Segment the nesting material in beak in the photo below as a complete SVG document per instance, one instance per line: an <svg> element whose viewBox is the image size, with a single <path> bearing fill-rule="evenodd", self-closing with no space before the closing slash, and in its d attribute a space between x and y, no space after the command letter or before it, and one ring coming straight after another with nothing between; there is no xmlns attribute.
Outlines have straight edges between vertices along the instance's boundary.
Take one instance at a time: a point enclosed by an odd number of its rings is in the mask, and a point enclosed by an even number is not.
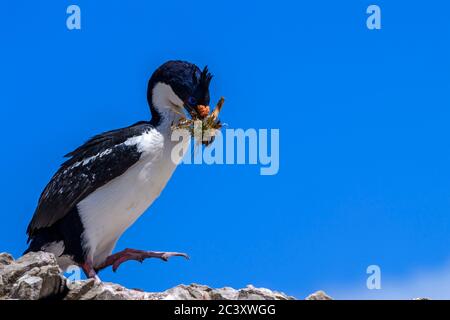
<svg viewBox="0 0 450 320"><path fill-rule="evenodd" d="M209 106L205 106L201 105L197 106L197 112L191 112L191 119L182 118L178 123L172 126L172 130L183 129L190 131L191 136L195 136L195 131L196 125L194 124L198 121L201 121L202 137L206 136L209 137L205 140L202 140L202 143L207 146L211 144L214 140L214 132L222 127L222 124L218 118L220 112L224 103L224 99L225 98L221 97L212 113L209 113L210 110Z"/></svg>

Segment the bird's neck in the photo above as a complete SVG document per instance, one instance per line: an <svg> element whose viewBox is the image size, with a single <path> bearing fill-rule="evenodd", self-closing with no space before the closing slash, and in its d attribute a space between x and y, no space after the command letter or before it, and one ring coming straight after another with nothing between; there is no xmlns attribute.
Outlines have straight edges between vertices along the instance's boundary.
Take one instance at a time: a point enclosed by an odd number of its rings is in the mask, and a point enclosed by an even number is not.
<svg viewBox="0 0 450 320"><path fill-rule="evenodd" d="M169 130L171 126L174 122L179 120L183 115L175 113L173 105L179 105L183 102L176 96L171 87L166 84L162 83L158 83L150 92L152 92L148 96L148 101L150 108L152 116L151 122L155 128L160 128L160 131Z"/></svg>
<svg viewBox="0 0 450 320"><path fill-rule="evenodd" d="M174 112L168 108L156 108L152 107L151 110L152 114L152 118L150 122L157 130L166 136L170 135L172 131L172 126L178 123L184 116L183 114L179 114Z"/></svg>

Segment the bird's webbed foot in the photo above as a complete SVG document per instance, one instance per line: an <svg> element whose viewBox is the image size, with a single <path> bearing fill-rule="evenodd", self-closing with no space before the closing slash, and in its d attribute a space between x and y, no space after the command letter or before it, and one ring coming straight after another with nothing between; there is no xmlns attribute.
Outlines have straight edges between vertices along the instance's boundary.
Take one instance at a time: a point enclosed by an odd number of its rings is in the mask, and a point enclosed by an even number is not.
<svg viewBox="0 0 450 320"><path fill-rule="evenodd" d="M112 271L116 272L120 265L125 262L131 260L142 262L146 259L151 258L157 258L167 262L170 257L178 256L183 257L189 259L188 255L184 253L174 252L166 252L150 251L131 249L128 248L117 253L111 255L99 266L95 268L97 272L110 266L112 266Z"/></svg>

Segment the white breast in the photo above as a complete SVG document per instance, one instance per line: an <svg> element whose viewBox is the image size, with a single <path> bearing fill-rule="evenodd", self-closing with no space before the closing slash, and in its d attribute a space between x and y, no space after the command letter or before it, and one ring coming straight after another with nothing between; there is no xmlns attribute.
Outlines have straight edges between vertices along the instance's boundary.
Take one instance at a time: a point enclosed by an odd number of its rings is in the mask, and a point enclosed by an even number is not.
<svg viewBox="0 0 450 320"><path fill-rule="evenodd" d="M173 173L176 166L171 159L171 152L173 144L168 136L154 129L140 136L132 138L125 143L136 144L143 153L139 161L131 167L122 175L116 178L94 192L78 204L78 208L85 230L83 234L83 246L88 253L88 257L92 259L94 266L102 263L115 247L117 241L126 229L136 221L160 194Z"/></svg>

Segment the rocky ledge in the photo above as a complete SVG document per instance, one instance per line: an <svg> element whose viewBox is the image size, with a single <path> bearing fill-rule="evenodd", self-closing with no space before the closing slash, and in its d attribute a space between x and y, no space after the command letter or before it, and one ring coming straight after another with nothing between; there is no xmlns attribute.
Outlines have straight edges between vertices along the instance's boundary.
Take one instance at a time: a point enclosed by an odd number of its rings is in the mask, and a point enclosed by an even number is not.
<svg viewBox="0 0 450 320"><path fill-rule="evenodd" d="M214 289L207 286L195 284L187 285L179 285L163 292L145 292L126 288L116 284L104 282L97 282L92 279L71 281L64 277L56 262L54 255L42 252L27 254L16 260L9 254L0 252L0 299L29 299L33 300L42 299L91 300L291 300L296 299L283 293L263 288L256 288L250 285L245 288L237 290L229 287ZM327 300L332 299L323 292L319 291L307 297L308 300Z"/></svg>

